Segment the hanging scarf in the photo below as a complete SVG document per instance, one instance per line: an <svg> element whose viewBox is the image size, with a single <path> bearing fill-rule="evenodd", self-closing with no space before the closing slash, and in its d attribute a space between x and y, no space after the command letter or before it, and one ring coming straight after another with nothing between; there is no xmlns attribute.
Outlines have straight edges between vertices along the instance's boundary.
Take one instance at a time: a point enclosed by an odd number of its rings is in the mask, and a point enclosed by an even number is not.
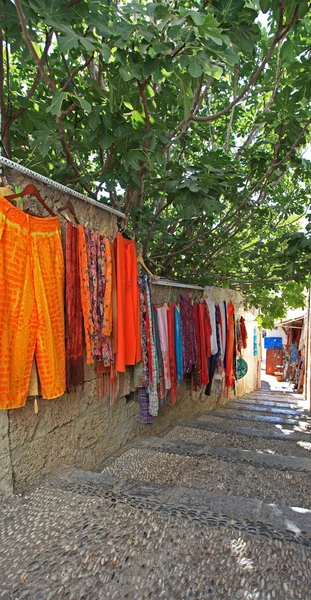
<svg viewBox="0 0 311 600"><path fill-rule="evenodd" d="M246 327L245 323L245 319L241 315L240 322L240 330L242 342L242 348L245 349L247 348L247 340L248 336Z"/></svg>
<svg viewBox="0 0 311 600"><path fill-rule="evenodd" d="M168 338L168 325L167 316L168 310L166 305L165 305L157 309L160 341L161 350L162 354L164 371L165 387L167 391L171 388L170 369L169 355Z"/></svg>
<svg viewBox="0 0 311 600"><path fill-rule="evenodd" d="M171 303L169 307L167 316L168 322L168 329L169 351L170 372L171 386L171 395L172 403L176 405L177 397L177 381L176 368L175 345L175 309L176 303Z"/></svg>
<svg viewBox="0 0 311 600"><path fill-rule="evenodd" d="M190 373L197 361L197 347L196 330L194 317L193 306L191 302L181 298L180 303L180 310L182 334L183 358L184 374Z"/></svg>
<svg viewBox="0 0 311 600"><path fill-rule="evenodd" d="M175 346L176 362L177 380L179 381L183 380L183 361L182 340L181 323L179 306L175 305Z"/></svg>
<svg viewBox="0 0 311 600"><path fill-rule="evenodd" d="M164 376L164 368L160 342L158 315L157 309L154 305L152 308L153 312L154 325L155 329L155 338L157 355L158 367L158 377L159 381L158 388L158 394L161 406L165 405L165 396L166 394Z"/></svg>
<svg viewBox="0 0 311 600"><path fill-rule="evenodd" d="M234 307L234 306L231 300L227 308L227 329L226 352L226 387L229 389L233 388L235 379L234 370L234 359L235 337Z"/></svg>
<svg viewBox="0 0 311 600"><path fill-rule="evenodd" d="M206 304L201 302L198 306L199 317L200 329L200 345L201 367L201 381L203 385L207 385L209 381L208 372L208 339L210 340L209 318L207 314Z"/></svg>
<svg viewBox="0 0 311 600"><path fill-rule="evenodd" d="M79 224L78 229L79 259L80 273L80 281L81 299L83 316L86 348L86 364L94 364L94 345L93 341L94 327L92 317L91 297L89 277L88 266L88 258L86 246L85 233L84 228Z"/></svg>
<svg viewBox="0 0 311 600"><path fill-rule="evenodd" d="M197 343L197 351L196 362L194 366L193 373L193 387L195 391L199 391L201 387L202 383L201 359L201 346L203 341L200 329L200 324L199 305L193 305L193 310L195 326L195 330Z"/></svg>
<svg viewBox="0 0 311 600"><path fill-rule="evenodd" d="M66 301L65 305L66 309L66 338L65 342L66 354L66 382L68 391L74 391L78 385L84 384L84 368L83 345L83 330L82 311L80 287L79 262L79 251L78 230L71 222L67 222L66 227Z"/></svg>

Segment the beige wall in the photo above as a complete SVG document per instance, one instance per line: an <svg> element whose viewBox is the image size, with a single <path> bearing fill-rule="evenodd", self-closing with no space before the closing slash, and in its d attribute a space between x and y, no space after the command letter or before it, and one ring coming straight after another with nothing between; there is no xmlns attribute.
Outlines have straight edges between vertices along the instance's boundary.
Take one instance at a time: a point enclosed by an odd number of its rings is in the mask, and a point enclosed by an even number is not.
<svg viewBox="0 0 311 600"><path fill-rule="evenodd" d="M79 468L94 469L100 467L104 459L137 435L154 435L175 424L178 419L186 418L213 407L218 399L221 403L227 400L224 392L219 399L219 391L214 384L211 397L206 397L203 392L199 393L192 392L190 382L184 381L178 391L177 405L173 406L169 399L152 427L139 425L136 420L139 407L137 401L128 395L134 391L133 378L133 369L127 369L126 373L120 376L120 390L114 405L110 406L108 397L101 399L97 398L96 389L96 379L93 367L86 366L84 389L79 388L76 393L66 394L57 400L38 400L39 412L35 415L33 399L29 398L24 408L0 412L0 500L9 497L14 489L15 493L21 492L45 474L62 465L71 465ZM81 223L89 222L90 226L105 228L108 234L116 230L116 218L102 210L93 207L80 200L72 199ZM171 299L172 294L177 298L181 293L188 298L189 289L154 286L154 302L159 306ZM253 360L251 351L247 359L250 369L245 382L238 383L238 396L257 388L257 381L255 375L257 360ZM56 190L34 181L49 205L54 208L64 203L67 199L66 194L60 196ZM220 288L208 288L208 293L217 301L230 299L234 293ZM23 186L31 180L9 169L7 172L9 183ZM193 294L194 299L202 298L202 292L195 290ZM31 201L32 208L39 209L37 202ZM247 322L250 332L254 326Z"/></svg>

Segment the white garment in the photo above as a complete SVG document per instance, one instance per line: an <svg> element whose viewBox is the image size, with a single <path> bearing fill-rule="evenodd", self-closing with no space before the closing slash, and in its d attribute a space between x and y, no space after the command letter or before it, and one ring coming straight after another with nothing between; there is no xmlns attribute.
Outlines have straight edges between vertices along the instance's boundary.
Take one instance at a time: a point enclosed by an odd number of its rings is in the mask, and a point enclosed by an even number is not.
<svg viewBox="0 0 311 600"><path fill-rule="evenodd" d="M211 299L207 298L205 300L208 308L209 310L211 326L212 331L211 338L211 354L213 355L218 353L217 335L216 328L216 321L215 304Z"/></svg>
<svg viewBox="0 0 311 600"><path fill-rule="evenodd" d="M220 303L220 309L222 324L222 357L224 358L226 350L226 305L225 301L224 301Z"/></svg>

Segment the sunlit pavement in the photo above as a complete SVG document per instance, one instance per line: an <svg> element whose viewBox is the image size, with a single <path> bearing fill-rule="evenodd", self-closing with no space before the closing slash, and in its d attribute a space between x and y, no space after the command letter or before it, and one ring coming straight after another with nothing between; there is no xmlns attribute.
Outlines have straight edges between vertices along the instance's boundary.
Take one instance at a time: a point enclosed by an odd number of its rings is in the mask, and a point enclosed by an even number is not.
<svg viewBox="0 0 311 600"><path fill-rule="evenodd" d="M65 468L51 475L39 486L21 498L17 497L1 508L0 598L23 600L82 600L113 599L190 600L247 598L264 600L311 599L310 571L311 567L311 415L305 411L300 397L281 388L276 390L265 380L264 389L181 423L160 437L139 439L108 460L97 473Z"/></svg>

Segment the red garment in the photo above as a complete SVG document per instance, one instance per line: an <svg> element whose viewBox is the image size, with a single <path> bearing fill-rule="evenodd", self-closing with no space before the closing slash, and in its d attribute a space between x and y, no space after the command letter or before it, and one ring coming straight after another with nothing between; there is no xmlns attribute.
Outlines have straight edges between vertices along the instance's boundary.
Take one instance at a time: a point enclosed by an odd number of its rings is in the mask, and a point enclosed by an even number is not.
<svg viewBox="0 0 311 600"><path fill-rule="evenodd" d="M137 258L135 242L133 239L127 241L119 232L117 235L117 308L118 314L117 357L117 372L125 372L125 365L134 365L141 360L140 308L139 298Z"/></svg>
<svg viewBox="0 0 311 600"><path fill-rule="evenodd" d="M80 286L79 259L79 253L78 230L69 220L66 225L66 300L65 304L66 312L66 334L65 338L66 364L66 384L68 391L74 391L78 385L84 384L84 368L83 345L83 329L82 310Z"/></svg>
<svg viewBox="0 0 311 600"><path fill-rule="evenodd" d="M245 323L245 319L241 315L240 322L240 334L241 332L242 345L243 349L246 349L247 347L247 340L248 334L247 336L247 331Z"/></svg>
<svg viewBox="0 0 311 600"><path fill-rule="evenodd" d="M168 335L169 357L170 368L171 388L171 393L172 403L176 405L177 395L177 378L176 369L175 346L175 310L176 303L172 302L169 306L167 315L168 327Z"/></svg>
<svg viewBox="0 0 311 600"><path fill-rule="evenodd" d="M227 330L226 353L226 367L225 371L226 375L226 388L233 388L234 386L235 377L233 365L234 357L235 330L234 323L234 306L231 300L227 308Z"/></svg>
<svg viewBox="0 0 311 600"><path fill-rule="evenodd" d="M193 380L194 388L197 392L201 388L202 384L202 379L201 356L202 352L201 349L202 337L204 337L204 332L200 332L200 321L199 304L193 305L193 310L195 326L197 345L196 362L194 366L193 376L194 374Z"/></svg>

